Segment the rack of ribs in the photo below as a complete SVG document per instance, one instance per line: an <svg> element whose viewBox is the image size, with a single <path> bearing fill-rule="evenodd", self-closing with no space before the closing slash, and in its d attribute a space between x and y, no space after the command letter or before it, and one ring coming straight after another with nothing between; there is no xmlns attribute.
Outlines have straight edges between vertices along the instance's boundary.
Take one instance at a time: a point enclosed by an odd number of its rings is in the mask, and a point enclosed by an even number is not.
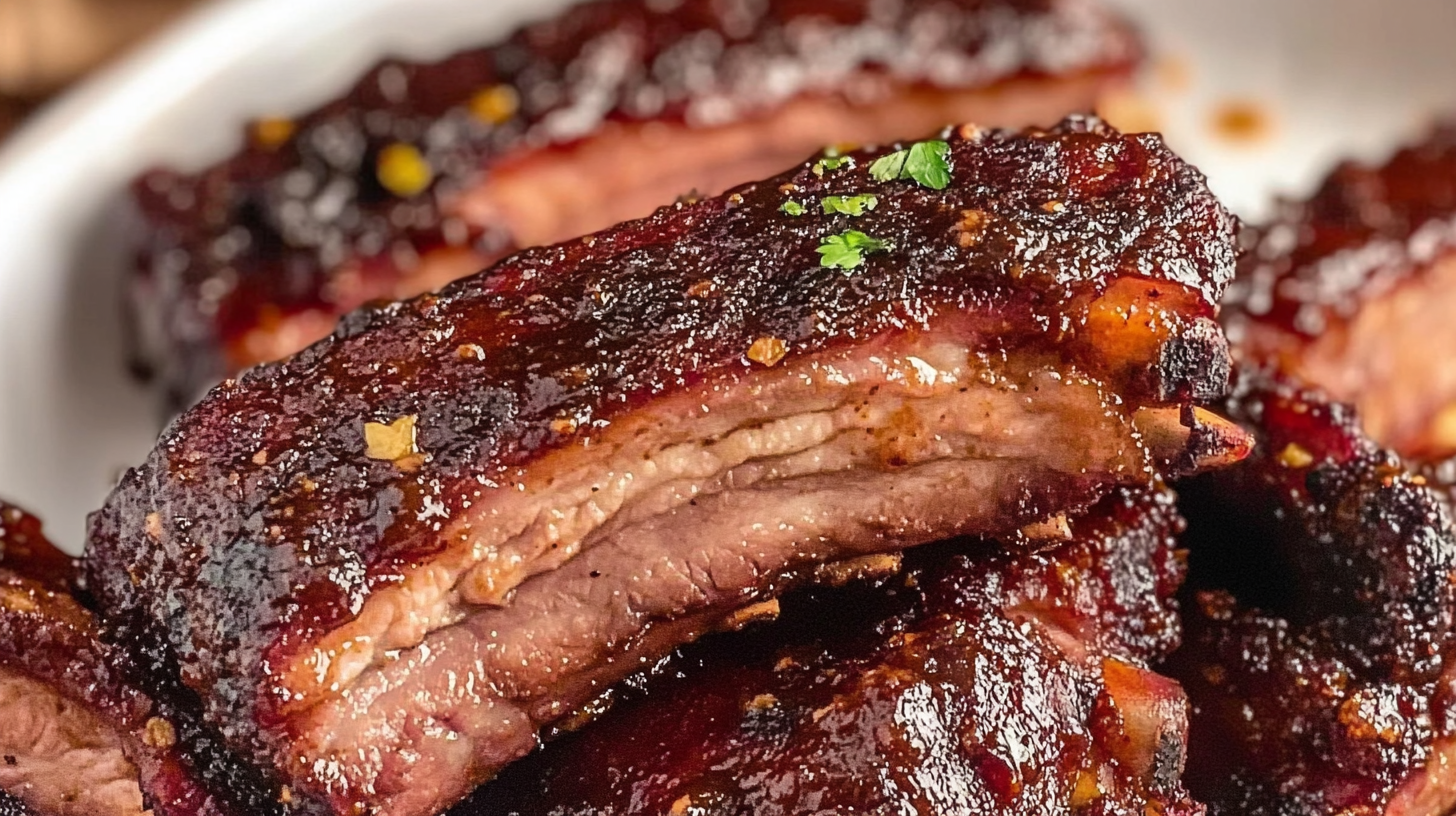
<svg viewBox="0 0 1456 816"><path fill-rule="evenodd" d="M1202 814L1180 785L1187 733L1187 701L1178 685L1147 670L1179 643L1176 595L1185 569L1175 536L1183 529L1170 490L1138 488L1118 491L1033 551L983 539L931 545L905 554L903 571L877 585L814 590L785 597L777 623L703 641L643 680L613 695L607 714L518 765L451 812L451 816L623 816L688 812L785 816L807 813Z"/></svg>
<svg viewBox="0 0 1456 816"><path fill-rule="evenodd" d="M1456 806L1456 636L1456 542L1445 491L1367 438L1354 409L1293 386L1270 383L1253 374L1228 410L1258 430L1255 454L1242 464L1179 486L1188 519L1192 582L1198 589L1186 621L1186 644L1172 662L1172 674L1185 685L1196 712L1191 726L1188 786L1219 815L1348 813L1440 816Z"/></svg>
<svg viewBox="0 0 1456 816"><path fill-rule="evenodd" d="M134 187L147 228L130 294L139 358L178 405L186 405L224 376L256 363L284 357L327 335L341 315L373 299L413 297L483 268L515 249L558 242L638 217L693 191L706 196L781 171L823 145L884 143L932 132L947 123L974 121L990 126L1046 125L1069 113L1091 110L1101 91L1126 79L1142 54L1129 24L1092 0L770 0L763 2L596 0L523 30L503 43L428 65L389 60L368 74L342 99L295 119L255 123L242 153L198 173L154 172Z"/></svg>
<svg viewBox="0 0 1456 816"><path fill-rule="evenodd" d="M1336 399L1356 405L1371 436L1407 456L1442 457L1456 453L1456 364L1430 350L1456 346L1456 243L1456 126L1445 126L1422 143L1399 152L1389 162L1376 168L1348 162L1335 169L1309 201L1282 201L1277 217L1248 235L1250 248L1225 304L1226 327L1242 355L1258 364L1273 364L1297 379L1321 387Z"/></svg>
<svg viewBox="0 0 1456 816"><path fill-rule="evenodd" d="M1003 536L1082 514L1115 487L1238 460L1250 442L1239 428L1196 405L1224 394L1230 361L1214 307L1233 268L1237 227L1197 174L1152 135L1123 136L1095 119L1074 118L1050 130L947 129L943 140L811 160L778 177L556 246L525 251L433 295L353 313L333 336L291 359L226 382L170 426L145 464L129 472L92 522L85 574L101 610L150 665L199 694L203 715L242 759L271 779L262 800L286 800L290 812L418 816L441 811L537 745L537 732L683 643L737 622L819 568L961 535Z"/></svg>

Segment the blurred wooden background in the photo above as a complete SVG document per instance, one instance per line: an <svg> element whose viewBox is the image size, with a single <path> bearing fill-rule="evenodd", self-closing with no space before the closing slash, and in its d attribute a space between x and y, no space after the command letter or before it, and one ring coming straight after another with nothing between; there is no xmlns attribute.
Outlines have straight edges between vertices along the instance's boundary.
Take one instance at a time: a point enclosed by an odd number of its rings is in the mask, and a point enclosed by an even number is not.
<svg viewBox="0 0 1456 816"><path fill-rule="evenodd" d="M0 139L51 95L116 57L198 0L0 0Z"/></svg>

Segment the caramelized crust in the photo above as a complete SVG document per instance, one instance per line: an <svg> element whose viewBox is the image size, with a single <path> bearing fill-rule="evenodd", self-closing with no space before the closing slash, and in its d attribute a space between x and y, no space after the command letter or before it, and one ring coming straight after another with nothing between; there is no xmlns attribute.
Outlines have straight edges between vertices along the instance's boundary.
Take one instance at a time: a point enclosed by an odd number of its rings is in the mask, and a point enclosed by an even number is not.
<svg viewBox="0 0 1456 816"><path fill-rule="evenodd" d="M1456 404L1456 369L1445 354L1431 352L1456 345L1456 322L1448 319L1456 307L1456 127L1446 126L1419 145L1399 152L1382 167L1342 164L1307 202L1283 202L1274 221L1246 235L1250 247L1226 303L1225 324L1242 355L1259 364L1271 364L1358 407L1371 436L1405 455L1423 457L1456 454Z"/></svg>
<svg viewBox="0 0 1456 816"><path fill-rule="evenodd" d="M963 541L934 545L906 554L904 571L876 587L821 589L784 598L780 620L773 625L704 642L595 706L611 709L584 729L555 742L452 811L450 816L622 816L681 812L777 816L807 813L1198 814L1180 783L1186 736L1186 701L1177 685L1145 670L1178 644L1179 630L1174 596L1184 571L1174 543L1182 524L1168 491L1122 491L1061 530L1037 552L1008 552L1000 542Z"/></svg>
<svg viewBox="0 0 1456 816"><path fill-rule="evenodd" d="M937 192L908 180L874 181L866 168L883 152L851 152L836 169L814 160L785 175L563 245L524 252L437 295L353 314L333 337L288 362L259 368L219 388L169 429L145 465L129 473L93 522L86 569L102 610L204 697L208 718L254 766L273 771L301 812L428 813L532 748L537 731L631 671L769 595L805 568L957 535L998 535L1091 505L1115 484L1145 482L1159 463L1196 467L1242 455L1242 434L1191 406L1224 390L1228 359L1212 315L1232 266L1234 223L1193 171L1150 136L1125 137L1093 120L1075 119L1051 131L947 133L951 185ZM850 228L887 243L850 270L823 266L818 249ZM879 203L862 217L822 214L823 198L869 194ZM799 217L780 211L791 198L809 210Z"/></svg>
<svg viewBox="0 0 1456 816"><path fill-rule="evenodd" d="M1190 739L1189 786L1217 814L1445 814L1456 804L1449 767L1456 756L1451 677L1456 611L1456 538L1442 494L1363 434L1354 410L1289 386L1251 385L1230 407L1235 416L1257 426L1257 453L1243 464L1179 488L1190 521L1192 581L1199 589L1187 622L1186 645L1173 660L1173 673L1187 688L1195 710Z"/></svg>
<svg viewBox="0 0 1456 816"><path fill-rule="evenodd" d="M1070 112L1090 110L1101 88L1127 75L1140 53L1130 27L1091 0L775 0L764 2L597 0L523 30L505 42L425 66L392 60L371 71L345 97L297 120L256 123L241 154L195 175L154 172L135 186L149 226L133 288L138 338L172 399L184 405L227 373L296 352L331 331L338 317L371 299L412 297L476 271L515 248L558 242L646 214L684 194L709 194L776 173L826 144L868 144L921 136L951 122L975 121L990 126L1044 125Z"/></svg>

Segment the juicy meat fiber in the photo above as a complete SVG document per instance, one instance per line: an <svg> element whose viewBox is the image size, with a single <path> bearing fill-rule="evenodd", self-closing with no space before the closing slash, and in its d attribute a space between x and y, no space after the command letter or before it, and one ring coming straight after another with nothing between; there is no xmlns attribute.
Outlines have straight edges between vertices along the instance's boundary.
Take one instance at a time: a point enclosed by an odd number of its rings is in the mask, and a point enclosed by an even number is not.
<svg viewBox="0 0 1456 816"><path fill-rule="evenodd" d="M338 317L371 299L411 297L478 270L516 248L554 243L637 217L692 191L707 195L779 172L826 144L869 144L922 135L953 121L1020 127L1091 109L1101 89L1128 76L1141 52L1129 25L1092 0L769 0L762 2L600 0L527 28L501 45L470 51L431 66L391 61L370 72L346 97L300 119L258 123L243 153L196 175L154 172L135 188L149 226L132 294L146 359L176 402L187 404L223 376L260 361L279 359L330 333Z"/></svg>
<svg viewBox="0 0 1456 816"><path fill-rule="evenodd" d="M117 680L116 668L107 648L98 642L93 620L68 594L75 564L43 539L39 522L16 509L0 502L0 793L6 792L44 816L136 816L144 811L137 770L123 753L126 730L144 719L146 701ZM23 812L0 796L0 813Z"/></svg>
<svg viewBox="0 0 1456 816"><path fill-rule="evenodd" d="M1260 385L1237 398L1230 411L1257 426L1260 441L1254 456L1241 465L1179 487L1189 522L1192 581L1200 590L1187 618L1186 644L1171 667L1195 704L1187 784L1216 814L1246 816L1336 813L1441 816L1456 807L1456 637L1456 538L1444 497L1363 435L1353 409L1287 386Z"/></svg>
<svg viewBox="0 0 1456 816"><path fill-rule="evenodd" d="M1456 230L1456 124L1439 130L1422 144L1399 152L1385 166L1369 167L1351 163L1338 167L1308 202L1284 202L1273 222L1249 233L1250 248L1226 302L1225 323L1241 354L1255 362L1274 365L1357 406L1371 436L1405 455L1423 457L1456 455L1456 365L1443 350L1456 344Z"/></svg>
<svg viewBox="0 0 1456 816"><path fill-rule="evenodd" d="M947 133L948 188L937 192L907 180L874 181L867 167L888 151L851 153L834 168L814 160L780 177L559 246L526 251L437 295L354 314L329 341L222 386L171 426L145 465L128 473L91 525L88 581L109 618L176 661L183 682L203 694L207 719L303 813L436 813L536 745L536 732L644 664L732 618L818 566L959 535L999 535L1092 505L1116 483L1146 483L1160 462L1179 469L1238 459L1247 449L1241 431L1192 405L1223 392L1229 364L1214 305L1233 267L1235 225L1196 173L1151 136L1123 136L1094 120L1073 119L1051 131L995 132L969 127ZM818 249L850 229L884 243L851 269L824 267ZM877 197L862 217L821 212L828 195ZM791 199L806 208L798 217L780 210Z"/></svg>
<svg viewBox="0 0 1456 816"><path fill-rule="evenodd" d="M1187 726L1186 700L1177 684L1146 671L1178 643L1179 627L1174 594L1182 583L1183 564L1174 546L1182 524L1167 490L1118 491L1060 533L1066 539L1041 552L1008 552L1001 542L959 540L907 553L904 572L882 586L824 590L786 597L778 624L702 642L670 662L663 672L619 694L607 715L516 766L456 809L450 816L619 816L696 812L718 816L795 816L808 813L901 814L1201 814L1180 785Z"/></svg>

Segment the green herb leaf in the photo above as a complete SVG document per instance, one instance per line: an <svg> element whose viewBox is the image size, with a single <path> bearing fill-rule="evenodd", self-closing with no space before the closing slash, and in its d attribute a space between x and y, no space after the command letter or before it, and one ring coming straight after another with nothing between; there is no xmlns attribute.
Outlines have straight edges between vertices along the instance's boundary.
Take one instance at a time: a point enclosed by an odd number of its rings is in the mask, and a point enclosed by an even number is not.
<svg viewBox="0 0 1456 816"><path fill-rule="evenodd" d="M869 172L876 181L885 182L896 180L903 177L904 168L909 155L909 150L900 150L887 155L876 160L870 165Z"/></svg>
<svg viewBox="0 0 1456 816"><path fill-rule="evenodd" d="M857 217L864 215L867 211L875 209L879 202L877 196L869 194L848 197L842 196L828 196L822 200L821 204L824 214L834 214L839 213Z"/></svg>
<svg viewBox="0 0 1456 816"><path fill-rule="evenodd" d="M938 190L944 190L950 183L949 146L945 141L934 140L916 143L906 150L896 151L875 161L870 167L872 177L882 182L908 178L927 188Z"/></svg>
<svg viewBox="0 0 1456 816"><path fill-rule="evenodd" d="M806 212L806 208L800 203L796 201L790 200L784 203L780 208L780 212L796 217L802 215Z"/></svg>
<svg viewBox="0 0 1456 816"><path fill-rule="evenodd" d="M826 170L831 171L840 169L851 162L850 157L840 156L827 156L815 162L811 169L816 176L822 176Z"/></svg>
<svg viewBox="0 0 1456 816"><path fill-rule="evenodd" d="M836 268L851 270L863 265L865 255L876 252L887 251L892 248L890 243L870 236L857 230L848 230L840 234L824 238L817 251L821 256L821 266L828 268Z"/></svg>

